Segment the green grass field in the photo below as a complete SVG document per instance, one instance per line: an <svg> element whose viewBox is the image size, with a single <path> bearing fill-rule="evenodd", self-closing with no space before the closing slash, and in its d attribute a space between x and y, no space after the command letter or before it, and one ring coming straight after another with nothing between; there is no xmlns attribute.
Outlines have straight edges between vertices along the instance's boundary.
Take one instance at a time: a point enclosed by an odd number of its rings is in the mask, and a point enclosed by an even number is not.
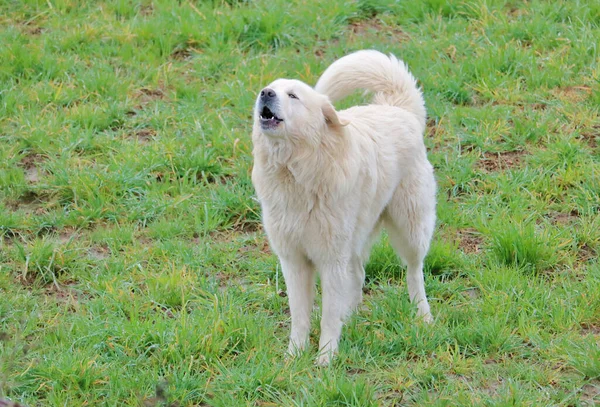
<svg viewBox="0 0 600 407"><path fill-rule="evenodd" d="M134 1L0 0L0 397L32 406L588 406L600 404L600 53L600 2L596 0L528 1L468 0L464 1L292 0ZM250 178L252 106L257 92L276 77L298 78L312 85L328 64L345 54L365 47L393 53L405 60L423 87L429 114L426 142L439 184L438 226L426 267L426 284L436 322L430 326L414 323L402 269L384 237L375 248L368 266L364 303L344 329L339 358L328 368L314 366L319 319L314 317L310 352L294 361L284 359L290 320L284 283L277 260L266 242ZM355 95L338 107L367 102Z"/></svg>

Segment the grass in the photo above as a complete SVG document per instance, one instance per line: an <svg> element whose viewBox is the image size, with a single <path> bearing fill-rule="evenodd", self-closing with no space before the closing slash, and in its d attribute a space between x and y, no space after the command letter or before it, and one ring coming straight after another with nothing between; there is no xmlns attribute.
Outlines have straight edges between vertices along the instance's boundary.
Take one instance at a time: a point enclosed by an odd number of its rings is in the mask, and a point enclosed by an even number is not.
<svg viewBox="0 0 600 407"><path fill-rule="evenodd" d="M598 2L469 0L465 1L215 1L110 0L94 2L4 0L0 6L0 397L28 405L267 406L531 405L588 406L600 403L600 187L599 68L600 6ZM251 183L251 109L257 90L277 77L294 77L312 84L335 58L364 47L394 53L405 60L423 87L429 114L426 141L439 184L438 228L426 266L426 283L436 321L433 326L416 325L405 287L404 274L385 238L375 247L367 270L364 304L345 327L339 358L328 369L314 366L319 320L314 320L311 352L293 361L284 358L290 319L281 272L261 230L259 210ZM338 107L364 101L357 95Z"/></svg>

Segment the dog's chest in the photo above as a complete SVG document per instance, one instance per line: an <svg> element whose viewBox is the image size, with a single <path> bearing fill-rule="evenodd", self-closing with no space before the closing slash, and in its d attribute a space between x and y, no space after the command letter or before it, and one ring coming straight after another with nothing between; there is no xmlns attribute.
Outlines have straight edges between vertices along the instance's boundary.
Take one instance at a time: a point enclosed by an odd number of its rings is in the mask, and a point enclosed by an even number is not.
<svg viewBox="0 0 600 407"><path fill-rule="evenodd" d="M270 216L274 216L281 220L281 223L288 225L293 225L295 229L303 228L309 221L315 210L318 210L318 195L313 191L305 187L294 182L275 183L275 182L269 186L270 192L263 201L264 209Z"/></svg>
<svg viewBox="0 0 600 407"><path fill-rule="evenodd" d="M328 212L327 193L319 190L318 185L303 185L296 182L292 174L283 172L276 178L263 183L259 196L263 209L263 216L267 231L273 239L289 241L319 241L326 238L331 228L331 216Z"/></svg>

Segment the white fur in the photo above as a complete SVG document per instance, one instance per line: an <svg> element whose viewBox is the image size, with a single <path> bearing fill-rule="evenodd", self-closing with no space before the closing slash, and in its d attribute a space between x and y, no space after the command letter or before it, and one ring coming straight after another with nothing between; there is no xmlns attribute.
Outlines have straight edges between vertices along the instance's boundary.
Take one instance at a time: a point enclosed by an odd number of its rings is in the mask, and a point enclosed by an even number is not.
<svg viewBox="0 0 600 407"><path fill-rule="evenodd" d="M314 89L300 81L279 79L267 87L276 93L277 103L276 115L284 121L275 129L263 129L260 123L259 98L256 105L253 133L254 163L252 178L262 209L264 226L274 251L279 257L287 287L292 323L288 353L294 354L305 348L309 340L310 316L314 301L315 273L320 275L323 298L319 363L327 364L337 350L343 323L361 300L364 268L373 241L383 225L388 232L391 244L407 265L407 283L410 298L418 307L418 316L427 322L432 320L425 292L422 268L434 229L436 187L432 167L427 159L423 139L426 112L421 92L403 62L375 51L358 51L338 60L325 71ZM329 100L343 97L358 88L374 92L373 103L336 112Z"/></svg>

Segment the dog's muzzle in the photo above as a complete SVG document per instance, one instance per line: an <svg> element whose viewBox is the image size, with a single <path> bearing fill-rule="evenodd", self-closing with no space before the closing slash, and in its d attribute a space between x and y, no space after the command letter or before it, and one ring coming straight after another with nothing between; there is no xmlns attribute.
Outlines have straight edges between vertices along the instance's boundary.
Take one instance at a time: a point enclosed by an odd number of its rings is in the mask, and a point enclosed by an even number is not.
<svg viewBox="0 0 600 407"><path fill-rule="evenodd" d="M261 126L264 130L271 130L277 128L280 123L284 121L274 113L278 110L277 97L276 92L269 88L265 88L260 93L258 108L259 118Z"/></svg>

